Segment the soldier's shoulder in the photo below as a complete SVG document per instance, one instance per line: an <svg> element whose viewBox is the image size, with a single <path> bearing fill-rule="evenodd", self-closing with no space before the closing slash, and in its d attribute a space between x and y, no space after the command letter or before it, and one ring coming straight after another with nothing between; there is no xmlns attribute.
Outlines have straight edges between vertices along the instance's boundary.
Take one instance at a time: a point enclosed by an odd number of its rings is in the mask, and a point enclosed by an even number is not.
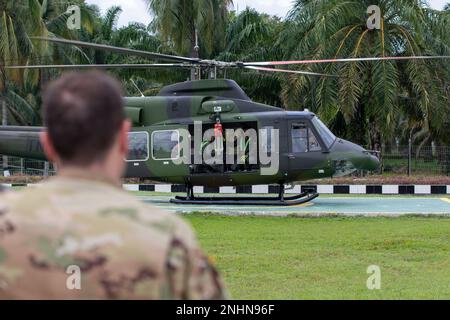
<svg viewBox="0 0 450 320"><path fill-rule="evenodd" d="M2 190L4 191L0 193L0 214L3 213L3 214L10 208L12 204L18 201L23 197L20 196L22 196L20 192L14 192L10 190Z"/></svg>
<svg viewBox="0 0 450 320"><path fill-rule="evenodd" d="M5 192L0 193L0 210L7 211L14 211L18 208L39 208L41 203L47 203L46 191L37 186L35 187L27 187L20 190L12 190L10 189Z"/></svg>
<svg viewBox="0 0 450 320"><path fill-rule="evenodd" d="M170 233L171 237L183 242L190 247L196 245L196 240L194 232L191 225L180 216L175 213L167 211L161 208L151 204L145 203L137 199L133 196L122 191L122 196L127 199L129 204L135 209L137 210L137 220L141 223L150 225L163 232Z"/></svg>
<svg viewBox="0 0 450 320"><path fill-rule="evenodd" d="M145 203L142 199L138 199L135 195L131 194L123 189L105 186L105 190L99 189L92 189L92 192L86 191L78 196L82 198L88 193L90 193L90 197L95 198L95 205L91 201L90 206L95 206L94 212L98 216L105 218L125 218L130 224L127 226L131 227L136 226L154 229L155 233L162 233L167 234L184 242L189 246L196 245L196 239L192 227L186 221L176 214L163 209L152 204Z"/></svg>
<svg viewBox="0 0 450 320"><path fill-rule="evenodd" d="M178 241L188 248L194 248L198 246L195 234L191 226L183 219L175 214L162 209L156 206L145 203L133 195L121 189L108 185L98 184L81 181L52 180L36 187L32 187L19 191L14 191L1 195L0 202L0 210L5 216L14 217L15 222L20 225L34 226L32 228L45 230L50 227L58 229L62 223L71 223L82 228L72 230L79 237L84 237L84 230L101 234L106 229L114 233L121 233L125 231L129 240L137 246L147 246L153 242L169 243L173 241Z"/></svg>

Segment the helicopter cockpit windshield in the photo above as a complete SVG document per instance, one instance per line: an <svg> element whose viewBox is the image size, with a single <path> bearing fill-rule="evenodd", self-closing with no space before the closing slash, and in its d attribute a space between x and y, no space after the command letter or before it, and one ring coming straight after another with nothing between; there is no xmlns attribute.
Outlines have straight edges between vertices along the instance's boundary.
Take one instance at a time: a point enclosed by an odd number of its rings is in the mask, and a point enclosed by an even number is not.
<svg viewBox="0 0 450 320"><path fill-rule="evenodd" d="M336 139L336 137L326 126L317 116L314 116L311 121L314 126L321 137L327 148L330 148Z"/></svg>

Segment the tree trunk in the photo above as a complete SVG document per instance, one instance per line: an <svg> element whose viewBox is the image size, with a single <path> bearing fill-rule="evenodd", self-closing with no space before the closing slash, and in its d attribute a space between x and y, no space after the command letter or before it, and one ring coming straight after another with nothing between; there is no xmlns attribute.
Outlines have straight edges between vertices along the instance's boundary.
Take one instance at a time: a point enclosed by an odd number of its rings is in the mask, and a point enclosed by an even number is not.
<svg viewBox="0 0 450 320"><path fill-rule="evenodd" d="M6 101L3 97L1 98L0 99L2 103L2 125L5 126L7 125L7 110Z"/></svg>
<svg viewBox="0 0 450 320"><path fill-rule="evenodd" d="M347 134L350 139L356 143L363 146L367 146L367 139L366 141L367 133L367 128L365 119L364 108L364 104L359 102L355 115L350 124L347 124Z"/></svg>
<svg viewBox="0 0 450 320"><path fill-rule="evenodd" d="M5 126L8 124L7 117L8 116L7 111L6 99L4 97L0 97L0 99L2 107L2 125ZM7 156L3 156L3 166L2 164L3 169L6 169L8 166L8 160Z"/></svg>

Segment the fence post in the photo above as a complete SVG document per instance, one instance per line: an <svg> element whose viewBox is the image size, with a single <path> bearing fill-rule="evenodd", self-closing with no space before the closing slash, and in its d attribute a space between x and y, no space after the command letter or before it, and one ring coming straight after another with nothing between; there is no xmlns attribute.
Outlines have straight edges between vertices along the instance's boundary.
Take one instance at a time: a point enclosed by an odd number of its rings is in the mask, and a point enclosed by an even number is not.
<svg viewBox="0 0 450 320"><path fill-rule="evenodd" d="M408 143L408 176L411 176L412 168L412 140L413 139L409 138Z"/></svg>
<svg viewBox="0 0 450 320"><path fill-rule="evenodd" d="M47 160L44 164L44 177L48 177L49 175L49 163Z"/></svg>

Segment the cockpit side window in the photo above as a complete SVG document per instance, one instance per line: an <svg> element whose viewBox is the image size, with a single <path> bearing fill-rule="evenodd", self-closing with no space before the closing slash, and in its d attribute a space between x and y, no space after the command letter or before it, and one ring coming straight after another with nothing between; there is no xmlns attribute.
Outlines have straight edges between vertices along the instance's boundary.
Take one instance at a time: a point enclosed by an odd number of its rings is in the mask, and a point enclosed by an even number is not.
<svg viewBox="0 0 450 320"><path fill-rule="evenodd" d="M317 151L321 151L323 149L320 145L319 141L311 128L310 129L306 123L294 123L292 126L292 152L296 153Z"/></svg>
<svg viewBox="0 0 450 320"><path fill-rule="evenodd" d="M292 125L292 153L299 153L317 151L321 151L321 147L312 129L308 127L305 123L297 123Z"/></svg>
<svg viewBox="0 0 450 320"><path fill-rule="evenodd" d="M292 152L297 153L308 152L308 129L305 124L293 124L292 129Z"/></svg>
<svg viewBox="0 0 450 320"><path fill-rule="evenodd" d="M316 137L311 129L312 128L308 128L308 143L309 151L321 151L321 147Z"/></svg>
<svg viewBox="0 0 450 320"><path fill-rule="evenodd" d="M326 126L317 116L316 116L311 119L312 123L320 136L328 149L329 149L336 139L336 137Z"/></svg>

